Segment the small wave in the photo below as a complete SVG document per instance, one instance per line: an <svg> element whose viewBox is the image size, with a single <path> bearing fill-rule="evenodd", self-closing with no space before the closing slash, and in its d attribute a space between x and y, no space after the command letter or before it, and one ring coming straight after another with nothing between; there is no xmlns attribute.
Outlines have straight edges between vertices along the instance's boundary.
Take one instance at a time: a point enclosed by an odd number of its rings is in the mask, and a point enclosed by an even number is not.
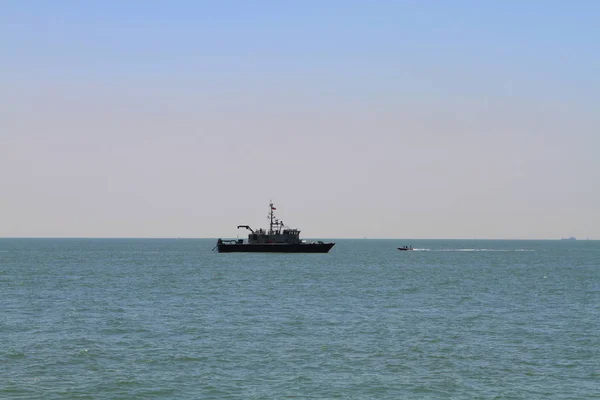
<svg viewBox="0 0 600 400"><path fill-rule="evenodd" d="M207 358L205 357L196 357L184 355L175 355L177 356L172 356L172 360L174 361L181 362L202 362L207 360Z"/></svg>

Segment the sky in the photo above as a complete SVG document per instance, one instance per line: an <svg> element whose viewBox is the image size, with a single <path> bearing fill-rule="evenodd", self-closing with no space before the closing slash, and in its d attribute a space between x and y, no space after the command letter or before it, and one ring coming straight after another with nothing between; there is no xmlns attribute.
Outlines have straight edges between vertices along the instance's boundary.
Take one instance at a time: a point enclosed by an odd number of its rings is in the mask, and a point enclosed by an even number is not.
<svg viewBox="0 0 600 400"><path fill-rule="evenodd" d="M242 237L236 226L266 227L270 200L276 205L279 218L307 238L416 238L557 239L567 236L600 240L600 24L600 1L451 1L185 1L42 1L4 0L0 6L0 237Z"/></svg>

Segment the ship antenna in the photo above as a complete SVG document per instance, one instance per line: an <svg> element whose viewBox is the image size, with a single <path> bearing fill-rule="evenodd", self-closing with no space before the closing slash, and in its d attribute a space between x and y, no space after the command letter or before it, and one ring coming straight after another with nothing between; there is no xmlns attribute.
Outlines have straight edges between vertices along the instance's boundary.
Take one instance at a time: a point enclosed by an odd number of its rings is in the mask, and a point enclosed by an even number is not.
<svg viewBox="0 0 600 400"><path fill-rule="evenodd" d="M273 234L273 228L274 212L273 212L275 209L273 205L272 200L269 205L270 205L270 229L269 234Z"/></svg>

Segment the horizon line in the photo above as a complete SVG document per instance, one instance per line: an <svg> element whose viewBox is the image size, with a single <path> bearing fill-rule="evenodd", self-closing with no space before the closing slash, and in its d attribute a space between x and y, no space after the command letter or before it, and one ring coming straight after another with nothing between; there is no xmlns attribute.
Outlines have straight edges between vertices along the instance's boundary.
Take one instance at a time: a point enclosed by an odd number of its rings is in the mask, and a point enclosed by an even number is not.
<svg viewBox="0 0 600 400"><path fill-rule="evenodd" d="M423 238L367 237L350 237L346 238L336 237L317 237L309 239L343 240L503 240L546 241L592 241L597 240L590 238L580 239L558 238ZM129 237L125 236L121 237L87 236L0 236L0 239L137 239L160 240L178 240L182 239L191 240L215 240L220 239L217 237L139 237L133 236Z"/></svg>

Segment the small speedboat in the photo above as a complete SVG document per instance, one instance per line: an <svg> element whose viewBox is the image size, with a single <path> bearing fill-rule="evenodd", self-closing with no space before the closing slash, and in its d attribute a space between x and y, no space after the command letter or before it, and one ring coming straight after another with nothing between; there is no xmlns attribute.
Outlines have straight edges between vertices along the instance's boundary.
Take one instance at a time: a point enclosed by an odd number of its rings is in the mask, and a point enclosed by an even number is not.
<svg viewBox="0 0 600 400"><path fill-rule="evenodd" d="M404 246L402 247L398 247L397 249L401 251L411 251L413 250L412 246Z"/></svg>

